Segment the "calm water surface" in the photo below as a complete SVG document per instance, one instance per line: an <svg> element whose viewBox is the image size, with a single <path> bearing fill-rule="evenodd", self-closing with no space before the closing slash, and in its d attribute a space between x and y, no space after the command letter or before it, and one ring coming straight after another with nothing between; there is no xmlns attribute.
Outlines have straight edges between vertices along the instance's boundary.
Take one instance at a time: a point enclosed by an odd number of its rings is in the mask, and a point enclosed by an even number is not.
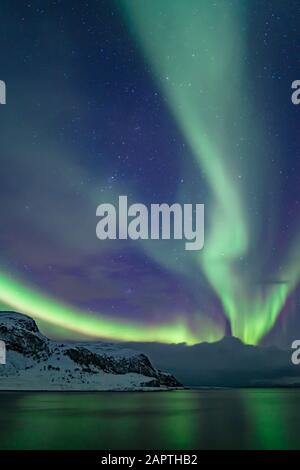
<svg viewBox="0 0 300 470"><path fill-rule="evenodd" d="M252 449L300 449L300 390L284 389L221 389L217 390L192 390L168 392L72 393L0 393L0 449L180 449Z"/></svg>

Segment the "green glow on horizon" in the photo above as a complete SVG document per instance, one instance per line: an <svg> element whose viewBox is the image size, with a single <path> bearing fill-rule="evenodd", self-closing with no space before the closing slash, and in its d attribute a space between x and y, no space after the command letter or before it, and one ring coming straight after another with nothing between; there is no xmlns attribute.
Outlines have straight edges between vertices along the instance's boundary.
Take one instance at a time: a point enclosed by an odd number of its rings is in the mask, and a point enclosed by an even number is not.
<svg viewBox="0 0 300 470"><path fill-rule="evenodd" d="M268 290L264 295L259 286L254 286L249 274L242 272L241 263L249 253L250 246L255 230L249 222L246 203L246 189L237 177L240 160L239 150L234 147L233 142L244 134L254 141L262 136L247 95L248 81L244 58L247 47L245 7L242 2L232 5L225 1L214 3L209 1L155 0L144 2L137 0L121 0L122 10L133 35L151 65L151 69L174 116L210 189L211 195L206 216L208 230L204 248L197 256L199 265L221 302L225 315L230 321L232 334L247 343L257 344L274 325L284 305L288 295L295 286L300 274L294 267L295 259L288 263L285 271L290 283L268 286ZM249 153L248 159L259 161L259 153L255 155ZM242 123L239 117L240 109L244 112L245 118ZM259 258L253 262L259 264ZM253 180L247 184L254 185ZM261 277L258 271L256 278Z"/></svg>
<svg viewBox="0 0 300 470"><path fill-rule="evenodd" d="M29 315L36 319L42 320L54 325L94 338L98 337L123 341L148 341L167 343L182 343L193 344L201 340L202 332L202 328L205 333L202 340L211 341L216 341L222 337L222 330L212 323L205 325L198 331L191 331L181 317L172 323L157 325L150 325L127 320L111 319L103 315L93 314L76 309L55 300L29 288L19 282L15 281L0 273L0 302L15 310Z"/></svg>

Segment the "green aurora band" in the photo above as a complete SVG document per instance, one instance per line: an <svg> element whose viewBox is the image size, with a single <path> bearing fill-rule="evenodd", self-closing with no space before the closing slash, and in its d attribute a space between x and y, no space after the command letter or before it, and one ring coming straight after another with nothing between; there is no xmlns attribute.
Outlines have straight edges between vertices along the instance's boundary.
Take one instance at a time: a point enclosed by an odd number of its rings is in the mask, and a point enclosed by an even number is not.
<svg viewBox="0 0 300 470"><path fill-rule="evenodd" d="M0 275L0 301L4 305L29 315L38 320L41 320L66 330L70 330L76 333L94 338L98 337L108 339L113 339L123 341L155 341L165 343L176 343L185 342L189 344L194 344L200 340L215 341L222 336L222 330L217 328L213 323L210 324L206 319L204 324L199 322L198 328L190 329L181 317L173 323L157 325L145 324L132 321L127 321L114 319L81 311L71 306L66 305L29 288L22 283L11 280L9 276L2 273Z"/></svg>
<svg viewBox="0 0 300 470"><path fill-rule="evenodd" d="M245 182L237 177L239 165L239 147L234 148L232 141L249 134L259 141L260 131L255 121L259 119L247 100L248 81L243 59L247 41L246 37L245 4L237 1L234 5L222 0L216 3L205 0L191 0L187 2L172 0L141 2L137 0L122 0L122 11L130 27L133 38L137 40L150 63L156 79L177 122L208 185L213 201L209 206L208 220L209 230L203 251L197 255L199 264L213 289L219 297L225 314L230 322L232 334L247 343L257 344L274 325L286 301L288 295L298 282L300 273L295 257L291 256L282 271L275 274L287 277L288 282L269 285L268 292L262 293L261 287L254 286L249 274L241 269L242 262L249 252L251 237L245 203ZM243 126L238 116L242 108L245 116ZM261 156L250 154L248 159L257 159Z"/></svg>
<svg viewBox="0 0 300 470"><path fill-rule="evenodd" d="M220 300L224 313L230 322L232 334L247 343L256 344L271 330L284 306L288 296L299 280L300 272L296 255L300 250L300 239L296 238L286 260L273 275L289 281L270 284L265 292L253 282L252 277L259 278L259 261L254 259L252 269L244 269L243 263L253 248L256 228L250 223L247 205L247 190L254 185L249 172L248 179L238 177L246 162L240 160L239 146L232 144L244 136L255 142L246 158L256 163L261 160L259 120L257 111L247 98L248 80L243 58L247 45L245 26L246 6L237 1L233 6L222 0L214 4L210 1L154 0L143 2L139 0L121 0L122 11L134 37L150 64L155 77L198 166L207 184L211 196L206 214L208 228L204 249L194 256L198 267L202 269L211 287ZM29 286L5 272L0 272L0 301L4 306L23 312L58 328L94 338L98 337L127 341L156 341L168 343L184 342L191 344L203 341L216 341L224 335L224 328L203 312L190 325L179 311L175 321L157 325L122 319L112 319L100 313L94 314L74 308L45 295L34 287ZM163 253L158 253L147 251L162 263L167 263L170 269L182 269L172 265ZM244 113L244 121L239 118L241 108Z"/></svg>

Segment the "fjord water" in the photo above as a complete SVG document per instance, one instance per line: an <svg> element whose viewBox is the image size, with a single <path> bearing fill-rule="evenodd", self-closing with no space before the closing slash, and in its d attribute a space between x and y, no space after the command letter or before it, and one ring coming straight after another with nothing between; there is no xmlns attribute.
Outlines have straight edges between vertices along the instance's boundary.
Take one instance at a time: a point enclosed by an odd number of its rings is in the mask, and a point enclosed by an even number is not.
<svg viewBox="0 0 300 470"><path fill-rule="evenodd" d="M0 449L145 449L300 449L300 389L200 389L163 392L106 392L92 393L4 392L0 393Z"/></svg>

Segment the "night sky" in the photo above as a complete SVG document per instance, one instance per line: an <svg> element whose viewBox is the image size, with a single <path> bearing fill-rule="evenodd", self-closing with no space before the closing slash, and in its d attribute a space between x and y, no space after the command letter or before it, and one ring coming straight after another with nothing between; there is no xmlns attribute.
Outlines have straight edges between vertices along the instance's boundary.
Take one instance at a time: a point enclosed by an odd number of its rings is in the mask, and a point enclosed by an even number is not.
<svg viewBox="0 0 300 470"><path fill-rule="evenodd" d="M298 1L260 0L195 0L19 1L2 0L0 8L0 77L7 85L7 104L0 106L0 246L0 307L27 313L37 320L44 333L61 338L86 337L138 341L185 342L215 341L230 333L249 343L287 345L300 334L300 147L299 123L300 108L291 103L291 83L300 78L300 6ZM96 238L96 207L103 202L117 204L118 195L127 195L130 203L205 203L205 245L202 251L185 251L183 241L101 241Z"/></svg>

